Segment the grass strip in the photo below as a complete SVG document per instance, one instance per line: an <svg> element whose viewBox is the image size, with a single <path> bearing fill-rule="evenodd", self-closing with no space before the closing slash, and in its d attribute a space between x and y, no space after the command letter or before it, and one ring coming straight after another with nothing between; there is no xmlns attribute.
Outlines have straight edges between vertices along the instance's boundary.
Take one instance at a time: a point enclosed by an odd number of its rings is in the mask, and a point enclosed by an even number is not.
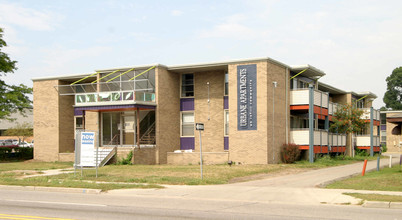
<svg viewBox="0 0 402 220"><path fill-rule="evenodd" d="M375 201L392 202L402 202L402 196L392 195L373 194L369 194L353 193L343 193L343 194L355 197L356 198L368 201Z"/></svg>
<svg viewBox="0 0 402 220"><path fill-rule="evenodd" d="M379 171L373 171L368 173L364 176L359 175L359 176L352 177L347 179L335 182L326 186L326 188L347 189L365 190L386 191L402 191L402 172L400 166L395 166L391 168L384 168Z"/></svg>

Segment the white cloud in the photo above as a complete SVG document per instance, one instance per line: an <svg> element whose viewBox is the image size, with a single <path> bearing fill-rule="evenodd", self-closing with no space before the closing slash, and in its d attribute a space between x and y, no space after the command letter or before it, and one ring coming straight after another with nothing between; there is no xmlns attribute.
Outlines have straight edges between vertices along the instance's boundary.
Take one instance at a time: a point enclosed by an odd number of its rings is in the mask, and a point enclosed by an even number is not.
<svg viewBox="0 0 402 220"><path fill-rule="evenodd" d="M172 10L171 13L172 16L181 16L183 13L183 11L179 10Z"/></svg>
<svg viewBox="0 0 402 220"><path fill-rule="evenodd" d="M56 46L49 49L42 50L43 58L41 62L44 66L40 65L36 71L38 71L42 74L51 74L58 73L56 74L76 72L75 65L82 62L87 62L93 60L97 57L101 56L111 50L111 48L98 46L88 48L80 49L68 49L61 46ZM88 66L90 66L88 62Z"/></svg>
<svg viewBox="0 0 402 220"><path fill-rule="evenodd" d="M56 23L56 21L60 19L60 16L56 15L51 12L46 12L40 11L30 8L26 8L22 6L16 4L8 3L0 3L0 22L5 24L9 24L16 25L32 30L41 31L52 30Z"/></svg>
<svg viewBox="0 0 402 220"><path fill-rule="evenodd" d="M201 38L224 38L229 37L235 39L247 39L254 38L259 35L257 33L258 30L252 28L242 23L247 23L247 19L245 15L241 14L235 14L230 16L223 18L223 22L215 25L209 30L204 30L200 31L199 36Z"/></svg>

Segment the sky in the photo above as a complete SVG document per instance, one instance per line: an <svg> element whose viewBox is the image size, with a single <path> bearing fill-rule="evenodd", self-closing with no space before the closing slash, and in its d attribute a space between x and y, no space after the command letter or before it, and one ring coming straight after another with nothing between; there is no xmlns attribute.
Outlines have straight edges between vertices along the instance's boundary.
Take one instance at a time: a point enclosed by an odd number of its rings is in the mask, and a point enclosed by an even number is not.
<svg viewBox="0 0 402 220"><path fill-rule="evenodd" d="M375 109L385 105L382 100L386 89L386 79L396 67L402 66L402 1L398 0L324 0L251 0L243 1L229 0L200 1L184 0L154 1L110 0L0 0L0 25L4 30L4 39L9 46L2 50L18 63L16 72L3 77L9 84L25 84L32 87L32 78L70 74L92 73L96 70L158 63L168 65L213 62L247 58L268 57L289 65L298 65L309 64L327 73L319 80L342 90L359 92L370 91L379 96L374 102Z"/></svg>

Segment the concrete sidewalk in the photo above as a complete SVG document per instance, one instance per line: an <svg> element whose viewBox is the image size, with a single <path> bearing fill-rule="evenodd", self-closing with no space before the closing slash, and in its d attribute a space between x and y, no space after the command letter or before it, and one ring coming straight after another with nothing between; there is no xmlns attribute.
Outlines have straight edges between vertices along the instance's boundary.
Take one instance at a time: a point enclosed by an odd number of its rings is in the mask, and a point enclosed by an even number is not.
<svg viewBox="0 0 402 220"><path fill-rule="evenodd" d="M346 192L362 192L356 190L334 189L328 189L316 188L318 186L337 180L360 174L362 172L363 162L348 165L321 169L283 176L274 177L261 180L230 184L222 185L194 186L167 186L163 189L135 189L113 190L106 194L111 195L141 196L162 197L174 197L189 198L207 200L229 200L270 203L287 204L309 204L313 205L322 204L360 204L362 200L342 194ZM377 161L369 161L367 165L367 171L375 170ZM382 159L380 162L383 167L388 165L388 159ZM384 193L394 195L402 195L402 192L384 192ZM383 193L383 192L364 191L364 193ZM399 163L399 160L394 160L393 163Z"/></svg>

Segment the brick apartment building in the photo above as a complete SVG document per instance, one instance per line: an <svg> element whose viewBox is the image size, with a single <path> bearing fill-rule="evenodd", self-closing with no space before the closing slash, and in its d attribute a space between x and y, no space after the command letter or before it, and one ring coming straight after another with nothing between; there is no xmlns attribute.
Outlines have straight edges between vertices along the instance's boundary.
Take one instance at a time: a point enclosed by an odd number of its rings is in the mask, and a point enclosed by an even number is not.
<svg viewBox="0 0 402 220"><path fill-rule="evenodd" d="M196 164L199 160L199 136L194 127L195 123L204 123L205 129L202 133L203 159L205 163L224 163L229 160L247 164L257 164L278 163L280 159L280 147L286 143L296 143L304 152L312 148L315 154L332 152L336 153L345 152L347 146L354 146L364 149L379 150L379 112L371 108L372 100L378 97L369 92L360 93L344 91L320 82L319 78L326 76L324 72L310 65L290 66L269 58L257 58L222 62L167 66L159 64L100 70L95 73L37 78L33 79L34 85L34 119L35 159L46 161L73 161L74 155L75 132L78 128L97 132L99 147L103 149L114 149L119 158L134 150L134 163L145 164ZM367 121L367 126L359 136L353 137L329 132L329 125L339 104L353 103L365 111L364 117Z"/></svg>

